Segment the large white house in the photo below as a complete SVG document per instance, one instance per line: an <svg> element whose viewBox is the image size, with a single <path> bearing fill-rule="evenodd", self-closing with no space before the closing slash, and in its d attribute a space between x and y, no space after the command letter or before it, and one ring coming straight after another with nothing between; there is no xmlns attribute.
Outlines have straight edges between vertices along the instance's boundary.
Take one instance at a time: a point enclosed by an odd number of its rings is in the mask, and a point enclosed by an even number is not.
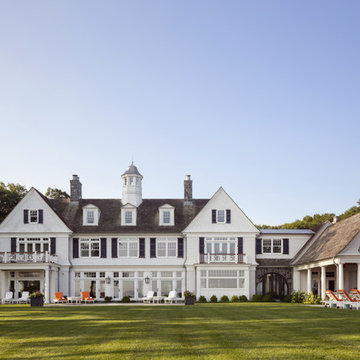
<svg viewBox="0 0 360 360"><path fill-rule="evenodd" d="M48 199L33 187L0 225L0 297L4 297L6 291L13 291L17 299L22 291L40 291L44 293L47 302L52 301L54 292L61 291L67 296L79 296L81 291L89 291L98 301L109 295L117 300L127 295L138 301L151 289L159 295L166 295L174 289L180 298L185 290L195 291L197 297L202 295L209 299L213 295L222 296L264 294L268 293L280 298L290 293L293 289L317 292L325 297L325 288L356 287L360 278L358 269L360 238L357 234L360 229L360 215L335 224L326 223L316 234L310 230L264 230L258 229L221 186L210 199L194 199L192 195L192 181L188 174L184 182L184 199L142 199L142 176L132 163L122 176L122 199L82 199L82 185L77 174L70 181L71 199ZM340 235L349 220L353 226L345 241ZM333 228L342 240L340 247L331 237L334 232ZM324 254L324 243L329 250Z"/></svg>

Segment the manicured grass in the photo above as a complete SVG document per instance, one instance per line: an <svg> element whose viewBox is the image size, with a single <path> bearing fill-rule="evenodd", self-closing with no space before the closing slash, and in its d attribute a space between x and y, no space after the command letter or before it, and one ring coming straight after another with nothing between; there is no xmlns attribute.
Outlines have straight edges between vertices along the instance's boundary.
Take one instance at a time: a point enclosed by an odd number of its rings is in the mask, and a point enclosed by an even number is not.
<svg viewBox="0 0 360 360"><path fill-rule="evenodd" d="M34 308L24 305L0 305L0 359L151 359L310 359L360 359L360 311L336 309L329 309L291 304L265 303L240 303L236 304L197 304L193 306L68 306Z"/></svg>

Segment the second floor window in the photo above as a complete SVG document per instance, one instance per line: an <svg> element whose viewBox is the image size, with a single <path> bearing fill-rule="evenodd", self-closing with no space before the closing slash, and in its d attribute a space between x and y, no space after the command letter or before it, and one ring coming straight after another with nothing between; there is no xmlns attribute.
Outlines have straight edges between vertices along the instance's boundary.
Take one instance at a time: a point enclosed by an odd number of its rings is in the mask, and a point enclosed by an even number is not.
<svg viewBox="0 0 360 360"><path fill-rule="evenodd" d="M87 211L87 223L90 224L94 224L94 211Z"/></svg>
<svg viewBox="0 0 360 360"><path fill-rule="evenodd" d="M163 211L163 223L166 224L170 224L171 218L171 216L170 211Z"/></svg>
<svg viewBox="0 0 360 360"><path fill-rule="evenodd" d="M80 242L80 256L83 257L99 257L100 255L100 243L99 239L81 239Z"/></svg>
<svg viewBox="0 0 360 360"><path fill-rule="evenodd" d="M128 240L120 239L119 242L119 257L137 257L139 256L138 249L139 248L138 244L138 240Z"/></svg>
<svg viewBox="0 0 360 360"><path fill-rule="evenodd" d="M30 210L30 223L38 223L38 210Z"/></svg>
<svg viewBox="0 0 360 360"><path fill-rule="evenodd" d="M262 251L264 254L271 253L278 254L282 253L282 239L263 239L263 247Z"/></svg>
<svg viewBox="0 0 360 360"><path fill-rule="evenodd" d="M170 239L167 240L163 239L159 239L157 242L157 257L176 257L177 255L177 242L174 238L174 240Z"/></svg>

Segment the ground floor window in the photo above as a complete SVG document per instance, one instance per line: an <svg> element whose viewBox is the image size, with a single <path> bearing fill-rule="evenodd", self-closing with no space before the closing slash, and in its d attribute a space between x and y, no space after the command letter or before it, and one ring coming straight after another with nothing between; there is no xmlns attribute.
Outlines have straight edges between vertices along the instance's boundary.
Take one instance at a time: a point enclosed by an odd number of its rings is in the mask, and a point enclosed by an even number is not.
<svg viewBox="0 0 360 360"><path fill-rule="evenodd" d="M184 290L183 287L183 272L179 271L152 271L152 289L156 294L158 296L168 296L170 291L176 291L178 298L181 298Z"/></svg>
<svg viewBox="0 0 360 360"><path fill-rule="evenodd" d="M202 289L221 289L241 288L239 289L245 288L245 270L227 270L219 269L217 270L201 270L200 275L200 285Z"/></svg>

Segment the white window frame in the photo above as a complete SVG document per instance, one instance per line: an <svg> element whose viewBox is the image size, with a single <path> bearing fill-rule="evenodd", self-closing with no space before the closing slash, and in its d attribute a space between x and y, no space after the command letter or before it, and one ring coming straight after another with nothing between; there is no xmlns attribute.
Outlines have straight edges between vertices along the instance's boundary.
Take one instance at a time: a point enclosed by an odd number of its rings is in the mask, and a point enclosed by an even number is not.
<svg viewBox="0 0 360 360"><path fill-rule="evenodd" d="M174 207L168 204L165 204L159 208L159 225L162 226L173 226L175 225L174 212ZM165 214L166 214L169 213L169 222L165 222L164 220L165 218Z"/></svg>
<svg viewBox="0 0 360 360"><path fill-rule="evenodd" d="M100 210L95 206L91 204L89 204L83 207L83 225L88 226L98 226L98 224L100 216ZM89 215L93 212L93 216ZM91 223L91 219L93 220ZM89 221L90 218L90 223Z"/></svg>
<svg viewBox="0 0 360 360"><path fill-rule="evenodd" d="M158 258L176 258L177 256L178 250L178 246L177 239L175 238L158 238L156 241L156 254ZM165 244L164 248L165 250L165 255L159 255L159 246L160 244L163 245ZM169 255L169 248L169 244L174 244L176 245L172 248L170 248L170 250L174 250L175 251L175 255Z"/></svg>
<svg viewBox="0 0 360 360"><path fill-rule="evenodd" d="M223 224L221 223L226 223L226 211L223 209L218 209L220 210L215 210L217 211L216 216L217 223ZM220 211L223 215L223 221L218 220L220 219Z"/></svg>
<svg viewBox="0 0 360 360"><path fill-rule="evenodd" d="M80 247L79 245L80 251L80 258L100 258L101 253L100 244L100 239L98 238L81 238L80 241ZM82 249L82 244L87 244L88 246L88 251L89 255L82 255L82 250L86 250L84 249ZM99 254L100 255L94 256L92 255L92 251L96 251L95 250L98 250ZM98 245L98 249L94 249L92 245L94 245L96 244Z"/></svg>
<svg viewBox="0 0 360 360"><path fill-rule="evenodd" d="M35 252L36 245L40 243L40 252L44 252L46 251L50 252L50 239L48 238L18 238L17 241L17 252L20 252L20 245L23 244L24 246L24 253L29 252L28 249L28 245L31 244L32 246L32 253ZM44 245L47 245L48 250L44 250Z"/></svg>
<svg viewBox="0 0 360 360"><path fill-rule="evenodd" d="M215 237L213 238L207 237L205 238L204 249L204 253L207 254L231 254L235 255L238 254L238 246L237 239L234 237ZM234 253L231 253L230 250L231 245L235 246L234 247ZM216 244L219 244L219 251L215 251ZM226 247L226 252L223 251L223 244L227 244ZM209 246L211 249L209 253L208 251Z"/></svg>
<svg viewBox="0 0 360 360"><path fill-rule="evenodd" d="M124 226L136 226L137 216L137 208L131 205L125 205L121 210L121 225ZM130 223L127 222L126 212L130 212L132 213L131 218L132 222Z"/></svg>
<svg viewBox="0 0 360 360"><path fill-rule="evenodd" d="M33 210L29 210L29 223L32 224L38 224L39 218L39 214L38 210L32 209ZM34 217L37 219L34 221L32 221L32 217ZM34 213L33 215L31 214Z"/></svg>
<svg viewBox="0 0 360 360"><path fill-rule="evenodd" d="M94 210L88 210L86 211L87 219L87 224L94 224L95 220L95 215Z"/></svg>
<svg viewBox="0 0 360 360"><path fill-rule="evenodd" d="M224 269L208 269L200 271L200 285L201 289L217 290L218 289L245 289L246 285L246 279L244 270ZM213 283L220 282L223 280L228 280L232 279L236 281L236 287L221 287L213 286L209 287L209 282L213 279ZM211 274L212 271L215 274Z"/></svg>
<svg viewBox="0 0 360 360"><path fill-rule="evenodd" d="M139 239L119 238L118 241L118 257L121 258L138 258L139 256L139 247L140 249L139 243ZM130 255L131 250L133 250L130 245L134 245L132 244L136 244L136 255ZM126 254L125 256L120 253L122 249L121 248L122 245L125 245L126 243Z"/></svg>
<svg viewBox="0 0 360 360"><path fill-rule="evenodd" d="M133 222L133 210L126 210L124 211L125 215L125 224L127 225L131 225Z"/></svg>
<svg viewBox="0 0 360 360"><path fill-rule="evenodd" d="M267 238L263 238L262 241L262 254L269 254L276 255L283 254L283 238L275 238L271 239ZM280 243L280 250L279 252L274 252L274 246L279 246L279 245L274 245L274 242L276 242L279 241ZM264 251L265 248L270 248L270 251ZM265 244L266 241L266 247L264 246Z"/></svg>

